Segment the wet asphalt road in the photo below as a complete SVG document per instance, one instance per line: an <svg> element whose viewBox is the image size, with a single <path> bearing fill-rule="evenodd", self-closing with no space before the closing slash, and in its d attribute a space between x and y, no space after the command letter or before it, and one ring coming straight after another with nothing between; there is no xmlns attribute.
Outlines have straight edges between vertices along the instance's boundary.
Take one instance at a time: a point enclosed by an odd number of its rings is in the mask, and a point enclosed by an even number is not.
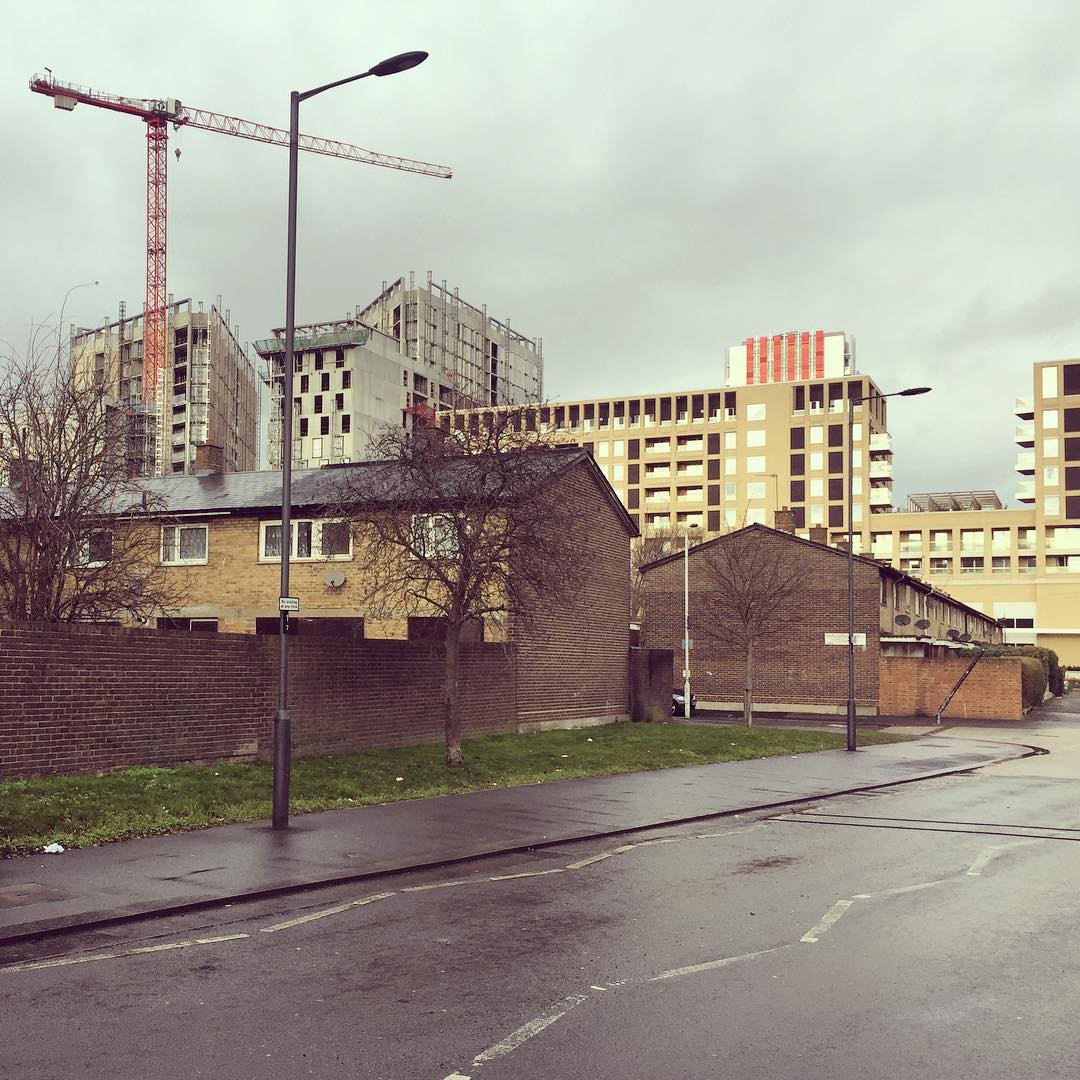
<svg viewBox="0 0 1080 1080"><path fill-rule="evenodd" d="M967 775L820 802L796 813L718 822L557 849L217 911L6 950L0 975L0 1076L29 1080L80 1078L302 1078L372 1080L623 1078L780 1078L1075 1077L1080 1071L1077 1006L1080 977L1080 782L1029 759Z"/></svg>

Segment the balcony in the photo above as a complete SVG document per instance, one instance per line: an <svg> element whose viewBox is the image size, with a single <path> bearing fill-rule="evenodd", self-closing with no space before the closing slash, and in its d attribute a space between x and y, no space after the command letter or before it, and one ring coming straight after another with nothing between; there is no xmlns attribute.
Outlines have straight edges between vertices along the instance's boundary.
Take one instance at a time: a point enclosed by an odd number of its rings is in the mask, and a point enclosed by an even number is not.
<svg viewBox="0 0 1080 1080"><path fill-rule="evenodd" d="M869 448L871 455L880 454L892 455L892 440L890 435L886 433L873 433L870 437L870 443Z"/></svg>
<svg viewBox="0 0 1080 1080"><path fill-rule="evenodd" d="M1035 439L1034 426L1033 420L1015 425L1014 440L1018 445L1024 447L1033 447Z"/></svg>
<svg viewBox="0 0 1080 1080"><path fill-rule="evenodd" d="M1035 456L1033 451L1017 452L1015 469L1019 473L1025 475L1033 475L1035 471Z"/></svg>
<svg viewBox="0 0 1080 1080"><path fill-rule="evenodd" d="M1018 502L1027 503L1034 503L1036 496L1036 489L1034 480L1029 481L1022 481L1017 485L1016 496Z"/></svg>
<svg viewBox="0 0 1080 1080"><path fill-rule="evenodd" d="M900 553L903 555L910 555L919 556L923 554L923 545L921 541L906 541L900 543Z"/></svg>
<svg viewBox="0 0 1080 1080"><path fill-rule="evenodd" d="M873 487L869 494L869 502L871 507L891 507L893 494L891 486Z"/></svg>
<svg viewBox="0 0 1080 1080"><path fill-rule="evenodd" d="M880 479L891 479L893 476L893 465L891 460L887 459L879 459L870 461L869 470L869 475L871 480Z"/></svg>
<svg viewBox="0 0 1080 1080"><path fill-rule="evenodd" d="M1017 397L1015 401L1014 413L1018 417L1025 420L1034 420L1034 403L1032 398L1028 397Z"/></svg>

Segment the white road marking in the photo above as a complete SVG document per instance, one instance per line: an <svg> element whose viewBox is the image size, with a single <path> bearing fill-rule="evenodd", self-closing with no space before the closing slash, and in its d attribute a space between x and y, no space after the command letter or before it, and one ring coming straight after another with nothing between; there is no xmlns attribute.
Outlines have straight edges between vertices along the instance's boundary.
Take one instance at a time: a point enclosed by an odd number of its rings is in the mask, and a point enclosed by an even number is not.
<svg viewBox="0 0 1080 1080"><path fill-rule="evenodd" d="M1005 844L995 845L984 848L972 863L966 872L965 876L981 876L982 872L991 861L999 856L1006 850L1039 842L1035 839L1027 839Z"/></svg>
<svg viewBox="0 0 1080 1080"><path fill-rule="evenodd" d="M426 891L475 883L481 879L458 879L441 882L404 887L400 890L404 893Z"/></svg>
<svg viewBox="0 0 1080 1080"><path fill-rule="evenodd" d="M593 856L567 865L565 870L577 870L607 859L615 855L617 852L611 851Z"/></svg>
<svg viewBox="0 0 1080 1080"><path fill-rule="evenodd" d="M456 1072L447 1076L444 1080L471 1080L471 1077Z"/></svg>
<svg viewBox="0 0 1080 1080"><path fill-rule="evenodd" d="M875 893L856 894L853 898L857 900L864 899L882 898L920 891L955 881L956 877L941 879L894 888Z"/></svg>
<svg viewBox="0 0 1080 1080"><path fill-rule="evenodd" d="M492 876L486 879L491 882L525 878L529 878L557 874L566 872L566 868L555 868L541 871L523 872Z"/></svg>
<svg viewBox="0 0 1080 1080"><path fill-rule="evenodd" d="M589 994L571 994L552 1007L549 1011L521 1026L504 1039L481 1052L473 1060L472 1064L477 1065L496 1059L509 1053L556 1022L568 1012L589 998Z"/></svg>
<svg viewBox="0 0 1080 1080"><path fill-rule="evenodd" d="M201 945L248 939L250 935L242 933L189 940L153 946L136 947L82 956L69 956L42 961L10 965L0 970L4 972L12 972L47 969L145 954L175 950Z"/></svg>
<svg viewBox="0 0 1080 1080"><path fill-rule="evenodd" d="M833 906L823 917L821 921L800 938L801 943L816 943L822 935L843 916L847 909L851 907L855 900L839 900Z"/></svg>
<svg viewBox="0 0 1080 1080"><path fill-rule="evenodd" d="M355 906L362 906L395 895L392 891L372 895L329 908L318 911L267 927L260 928L261 933L273 933L308 923L343 912Z"/></svg>
<svg viewBox="0 0 1080 1080"><path fill-rule="evenodd" d="M652 983L681 977L721 968L739 962L753 959L789 948L791 946L780 946L768 949L715 960L666 971L654 976L641 980L645 983Z"/></svg>

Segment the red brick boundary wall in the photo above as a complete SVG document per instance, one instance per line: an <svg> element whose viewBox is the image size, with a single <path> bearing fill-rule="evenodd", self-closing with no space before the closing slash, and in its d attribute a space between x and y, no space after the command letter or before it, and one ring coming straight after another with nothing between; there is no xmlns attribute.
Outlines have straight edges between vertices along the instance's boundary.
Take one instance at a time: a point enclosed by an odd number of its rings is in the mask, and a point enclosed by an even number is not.
<svg viewBox="0 0 1080 1080"><path fill-rule="evenodd" d="M269 757L278 681L278 638L247 635L150 631L103 627L20 624L0 626L0 779L46 774L104 772L132 766L246 760ZM290 645L290 703L295 753L300 756L439 741L442 736L441 689L442 652L438 644L387 640L356 641L297 637ZM493 644L463 645L462 674L466 735L516 731L516 661L513 649Z"/></svg>
<svg viewBox="0 0 1080 1080"><path fill-rule="evenodd" d="M931 658L882 657L880 663L880 685L879 712L886 716L934 716L970 663L970 659L955 657ZM1021 720L1023 709L1020 660L1012 658L984 658L977 664L944 713L943 720Z"/></svg>

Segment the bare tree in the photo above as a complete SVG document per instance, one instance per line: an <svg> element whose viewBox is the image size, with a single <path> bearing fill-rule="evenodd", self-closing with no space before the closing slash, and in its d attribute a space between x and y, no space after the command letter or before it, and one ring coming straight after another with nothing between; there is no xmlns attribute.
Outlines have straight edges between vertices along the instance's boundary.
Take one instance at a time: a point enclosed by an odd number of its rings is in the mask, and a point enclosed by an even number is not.
<svg viewBox="0 0 1080 1080"><path fill-rule="evenodd" d="M447 765L463 765L459 685L460 647L470 628L486 623L506 626L511 635L528 626L540 606L561 605L565 610L577 602L583 562L574 508L552 482L575 463L588 467L573 448L555 446L537 430L535 407L507 407L483 413L458 414L448 430L421 426L412 433L393 429L371 444L368 467L342 470L334 478L328 509L354 521L369 573L364 596L369 609L389 615L419 615L439 617L445 630L444 730Z"/></svg>
<svg viewBox="0 0 1080 1080"><path fill-rule="evenodd" d="M163 505L140 481L128 478L125 456L125 415L106 395L101 381L91 373L77 373L57 334L57 343L36 349L34 338L24 357L10 353L0 361L0 617L13 620L71 621L146 621L155 613L178 607L184 600L161 566L159 542Z"/></svg>
<svg viewBox="0 0 1080 1080"><path fill-rule="evenodd" d="M752 726L755 661L761 646L786 634L805 616L794 600L804 576L804 565L799 556L799 542L762 527L751 526L720 538L699 552L703 582L699 588L706 599L705 610L697 619L699 635L719 641L741 654L744 666L743 717L747 726Z"/></svg>
<svg viewBox="0 0 1080 1080"><path fill-rule="evenodd" d="M684 542L684 532L670 526L653 528L631 541L631 620L643 627L647 616L646 592L641 567L682 550Z"/></svg>

